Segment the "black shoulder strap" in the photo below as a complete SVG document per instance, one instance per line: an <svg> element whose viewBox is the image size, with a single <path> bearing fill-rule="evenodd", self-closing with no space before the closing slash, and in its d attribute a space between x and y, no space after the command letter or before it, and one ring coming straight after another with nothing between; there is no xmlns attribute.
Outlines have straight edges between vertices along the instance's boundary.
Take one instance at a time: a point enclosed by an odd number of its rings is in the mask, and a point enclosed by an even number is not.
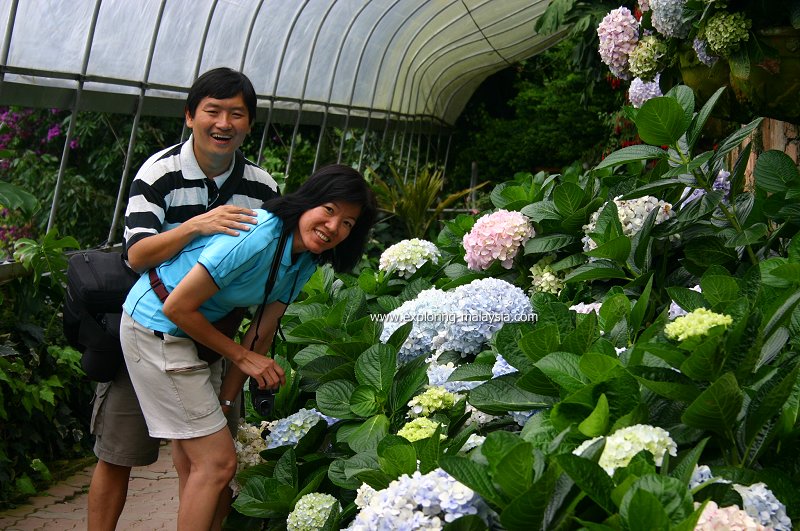
<svg viewBox="0 0 800 531"><path fill-rule="evenodd" d="M277 273L284 250L285 244L288 237L288 231L282 230L279 239L276 251L265 288L264 300L259 307L257 311L257 317L254 321L256 327L253 339L249 348L252 351L258 338L258 332L265 308L267 298L273 289ZM272 349L274 350L274 337L273 339Z"/></svg>

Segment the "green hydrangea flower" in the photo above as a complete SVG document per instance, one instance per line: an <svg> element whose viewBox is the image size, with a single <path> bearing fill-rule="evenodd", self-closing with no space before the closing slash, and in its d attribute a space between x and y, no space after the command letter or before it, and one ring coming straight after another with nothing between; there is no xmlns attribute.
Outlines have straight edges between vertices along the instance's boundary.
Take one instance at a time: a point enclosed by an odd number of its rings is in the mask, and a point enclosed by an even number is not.
<svg viewBox="0 0 800 531"><path fill-rule="evenodd" d="M407 423L398 431L397 435L406 439L411 442L424 439L432 436L439 424L436 422L425 417L420 417L412 420ZM446 435L440 434L441 439L445 439Z"/></svg>
<svg viewBox="0 0 800 531"><path fill-rule="evenodd" d="M442 386L435 386L429 388L424 392L416 396L409 401L408 405L410 409L408 415L410 418L421 417L427 417L437 411L445 411L451 409L455 403L456 397L454 394L449 392Z"/></svg>
<svg viewBox="0 0 800 531"><path fill-rule="evenodd" d="M313 492L303 496L296 504L294 510L288 515L287 522L287 531L318 531L323 528L332 507L335 505L340 512L341 508L336 498L328 494Z"/></svg>
<svg viewBox="0 0 800 531"><path fill-rule="evenodd" d="M704 36L710 47L713 51L719 55L727 56L738 49L742 43L749 39L749 30L753 22L740 12L732 13L721 11L711 17L706 24L704 31Z"/></svg>
<svg viewBox="0 0 800 531"><path fill-rule="evenodd" d="M553 254L546 256L540 260L529 269L532 282L530 293L539 292L549 293L558 295L565 286L564 280L565 276L563 271L556 272L552 269L551 265L557 256Z"/></svg>
<svg viewBox="0 0 800 531"><path fill-rule="evenodd" d="M629 56L629 70L634 76L646 81L651 81L664 67L664 59L667 55L668 51L667 44L655 36L651 35L640 39L638 43Z"/></svg>
<svg viewBox="0 0 800 531"><path fill-rule="evenodd" d="M665 335L671 339L682 341L690 337L695 337L705 335L712 327L721 325L726 326L732 324L733 320L731 316L715 313L705 308L698 308L692 312L677 318L672 322L666 325L665 330Z"/></svg>

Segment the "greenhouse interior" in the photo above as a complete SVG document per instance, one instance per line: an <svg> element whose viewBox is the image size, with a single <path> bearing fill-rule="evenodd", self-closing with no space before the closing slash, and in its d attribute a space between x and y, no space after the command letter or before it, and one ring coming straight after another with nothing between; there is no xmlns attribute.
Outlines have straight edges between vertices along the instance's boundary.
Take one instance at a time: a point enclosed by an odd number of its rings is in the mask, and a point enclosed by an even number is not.
<svg viewBox="0 0 800 531"><path fill-rule="evenodd" d="M800 513L800 0L0 0L0 528L5 529L464 530L791 530Z"/></svg>

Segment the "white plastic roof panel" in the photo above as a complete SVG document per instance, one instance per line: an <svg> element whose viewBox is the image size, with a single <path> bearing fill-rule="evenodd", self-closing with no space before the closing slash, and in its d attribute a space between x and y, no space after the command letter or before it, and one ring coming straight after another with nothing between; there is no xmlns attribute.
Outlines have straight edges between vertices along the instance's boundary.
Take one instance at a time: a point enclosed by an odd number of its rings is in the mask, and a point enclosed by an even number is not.
<svg viewBox="0 0 800 531"><path fill-rule="evenodd" d="M82 88L78 108L132 113L143 88L145 114L180 113L186 92L198 74L221 65L243 70L254 81L262 119L270 109L274 121L320 123L322 119L363 124L365 120L452 125L479 84L490 74L546 49L562 36L538 37L532 27L547 6L546 0L0 0L0 36L5 54L0 54L0 104L73 107L78 87Z"/></svg>

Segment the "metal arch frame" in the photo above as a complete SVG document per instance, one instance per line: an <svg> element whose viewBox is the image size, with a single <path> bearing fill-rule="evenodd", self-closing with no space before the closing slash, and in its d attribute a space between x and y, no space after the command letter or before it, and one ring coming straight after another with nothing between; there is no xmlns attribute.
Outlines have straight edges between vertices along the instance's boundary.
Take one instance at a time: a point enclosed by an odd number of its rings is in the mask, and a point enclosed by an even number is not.
<svg viewBox="0 0 800 531"><path fill-rule="evenodd" d="M64 175L69 153L69 145L73 135L80 101L84 86L86 73L90 56L100 8L102 4L102 0L96 0L84 50L80 75L73 105L73 109L71 114L59 168L49 217L46 229L46 232L50 232L54 224L60 198Z"/></svg>
<svg viewBox="0 0 800 531"><path fill-rule="evenodd" d="M411 104L412 92L416 90L416 97L415 108L420 109L420 99L422 92L419 88L419 82L416 81L417 74L420 74L420 80L424 78L428 71L436 62L445 57L451 52L458 49L461 44L472 44L472 42L462 43L462 39L468 39L472 35L464 35L459 41L453 42L448 42L430 52L421 62L419 68L415 70L409 90L409 109ZM491 24L494 25L513 17L530 8L525 6L519 10L497 19ZM481 28L476 28L481 36L476 42L484 41L488 41L485 35L481 32ZM427 110L431 91L426 98L422 108L423 112ZM433 80L432 86L436 86L443 73L449 69L444 69L437 78ZM516 27L528 24L531 19L527 19L514 26ZM499 52L492 46L492 50L499 54ZM505 57L501 55L502 60L507 61ZM482 6L487 4L490 2L485 2Z"/></svg>
<svg viewBox="0 0 800 531"><path fill-rule="evenodd" d="M547 37L549 38L542 41L544 45L540 50L543 51L561 40L566 30ZM459 89L454 90L448 99L446 104L443 108L443 116L446 116L455 96L464 88L463 84ZM468 72L464 72L445 85L445 88L454 83L459 79L476 70L488 69L492 65L483 65L480 67ZM535 53L541 53L540 51Z"/></svg>
<svg viewBox="0 0 800 531"><path fill-rule="evenodd" d="M450 2L439 9L434 16L430 17L425 23L420 25L416 32L416 35L411 39L411 43L415 43L417 37L423 29L427 28L435 16L441 13L461 0L450 0ZM407 45L401 59L398 63L397 71L394 78L399 79L402 70L405 65L407 71L410 67L406 65L406 58L412 46ZM392 110L394 107L397 90L394 90L387 109L387 128L392 115ZM398 108L398 116L402 115L402 100L401 104ZM377 78L382 70L379 67L376 79L376 87L377 85ZM389 43L393 41L397 34L397 32L392 37ZM404 137L401 143L401 151L402 153ZM373 107L374 100L369 107ZM398 30L404 25L400 25ZM405 128L403 135L405 137ZM422 7L421 4L418 9ZM386 47L388 51L389 46ZM385 129L384 138L386 132Z"/></svg>
<svg viewBox="0 0 800 531"><path fill-rule="evenodd" d="M319 36L330 13L336 4L338 0L332 0L329 4L322 17L314 34L308 54L308 59L306 67L297 111L297 115L292 135L285 173L287 179L290 174L291 164L296 143L296 139L299 129L307 86L311 68Z"/></svg>
<svg viewBox="0 0 800 531"><path fill-rule="evenodd" d="M342 55L343 46L353 27L363 11L368 7L369 3L365 1L350 20L342 36L333 66L331 72L331 76L328 85L328 92L326 101L324 107L322 122L320 126L320 134L317 145L312 171L316 171L319 162L319 158L325 130L327 126L327 120L334 86L339 63ZM368 41L375 29L377 22L366 39ZM361 55L359 61L356 67L356 71L360 66ZM341 157L341 150L338 155L339 161ZM386 12L378 20L382 19ZM399 0L395 0L395 5Z"/></svg>
<svg viewBox="0 0 800 531"><path fill-rule="evenodd" d="M303 3L294 14L292 21L286 33L286 36L281 49L280 58L275 72L275 78L270 96L267 116L257 158L257 164L260 165L263 158L263 152L267 135L269 130L275 100L277 97L277 89L285 57L288 44L298 20L310 0L304 0Z"/></svg>
<svg viewBox="0 0 800 531"><path fill-rule="evenodd" d="M131 168L139 122L142 113L144 102L144 97L146 92L156 43L159 35L161 23L167 0L161 0L148 52L142 84L138 98L136 111L134 117L125 160L113 216L107 240L107 244L112 244L114 240L116 229L120 219L122 203L125 194L127 181Z"/></svg>
<svg viewBox="0 0 800 531"><path fill-rule="evenodd" d="M197 79L205 50L209 30L219 0L212 0L212 4L208 14L204 28L192 78L193 82ZM188 127L184 121L184 123L181 134L181 142L185 141Z"/></svg>
<svg viewBox="0 0 800 531"><path fill-rule="evenodd" d="M341 163L342 153L344 146L344 139L350 124L350 111L353 106L353 98L355 97L357 81L361 76L361 65L363 64L364 54L368 47L373 34L383 20L400 2L396 0L380 17L373 25L368 37L364 40L364 44L358 57L358 62L356 66L356 74L353 78L353 82L350 86L350 97L347 104L347 112L345 115L344 127L342 129L342 139L339 145L339 160ZM405 25L405 21L403 24L399 24L390 38L381 55L381 59L375 72L375 77L372 82L373 89L378 85L378 80L383 62L386 58L386 54L389 50L389 46L394 40L400 30ZM369 108L371 109L375 104L375 90L373 90ZM421 9L423 5L419 4L411 13L415 13ZM389 118L392 114L387 114L387 125ZM407 16L405 20L409 20Z"/></svg>
<svg viewBox="0 0 800 531"><path fill-rule="evenodd" d="M264 0L260 0L255 8L254 13L251 19L248 29L243 48L241 62L240 60L239 70L241 73L244 69L244 65L246 60L250 42L254 28L264 2ZM253 117L253 121L255 121L255 117Z"/></svg>
<svg viewBox="0 0 800 531"><path fill-rule="evenodd" d="M19 0L12 0L12 1L9 11L8 20L5 35L3 41L2 49L0 52L0 67L6 67L10 48L10 44L16 19L16 16ZM0 93L1 95L5 76L5 71L4 68L0 71Z"/></svg>

